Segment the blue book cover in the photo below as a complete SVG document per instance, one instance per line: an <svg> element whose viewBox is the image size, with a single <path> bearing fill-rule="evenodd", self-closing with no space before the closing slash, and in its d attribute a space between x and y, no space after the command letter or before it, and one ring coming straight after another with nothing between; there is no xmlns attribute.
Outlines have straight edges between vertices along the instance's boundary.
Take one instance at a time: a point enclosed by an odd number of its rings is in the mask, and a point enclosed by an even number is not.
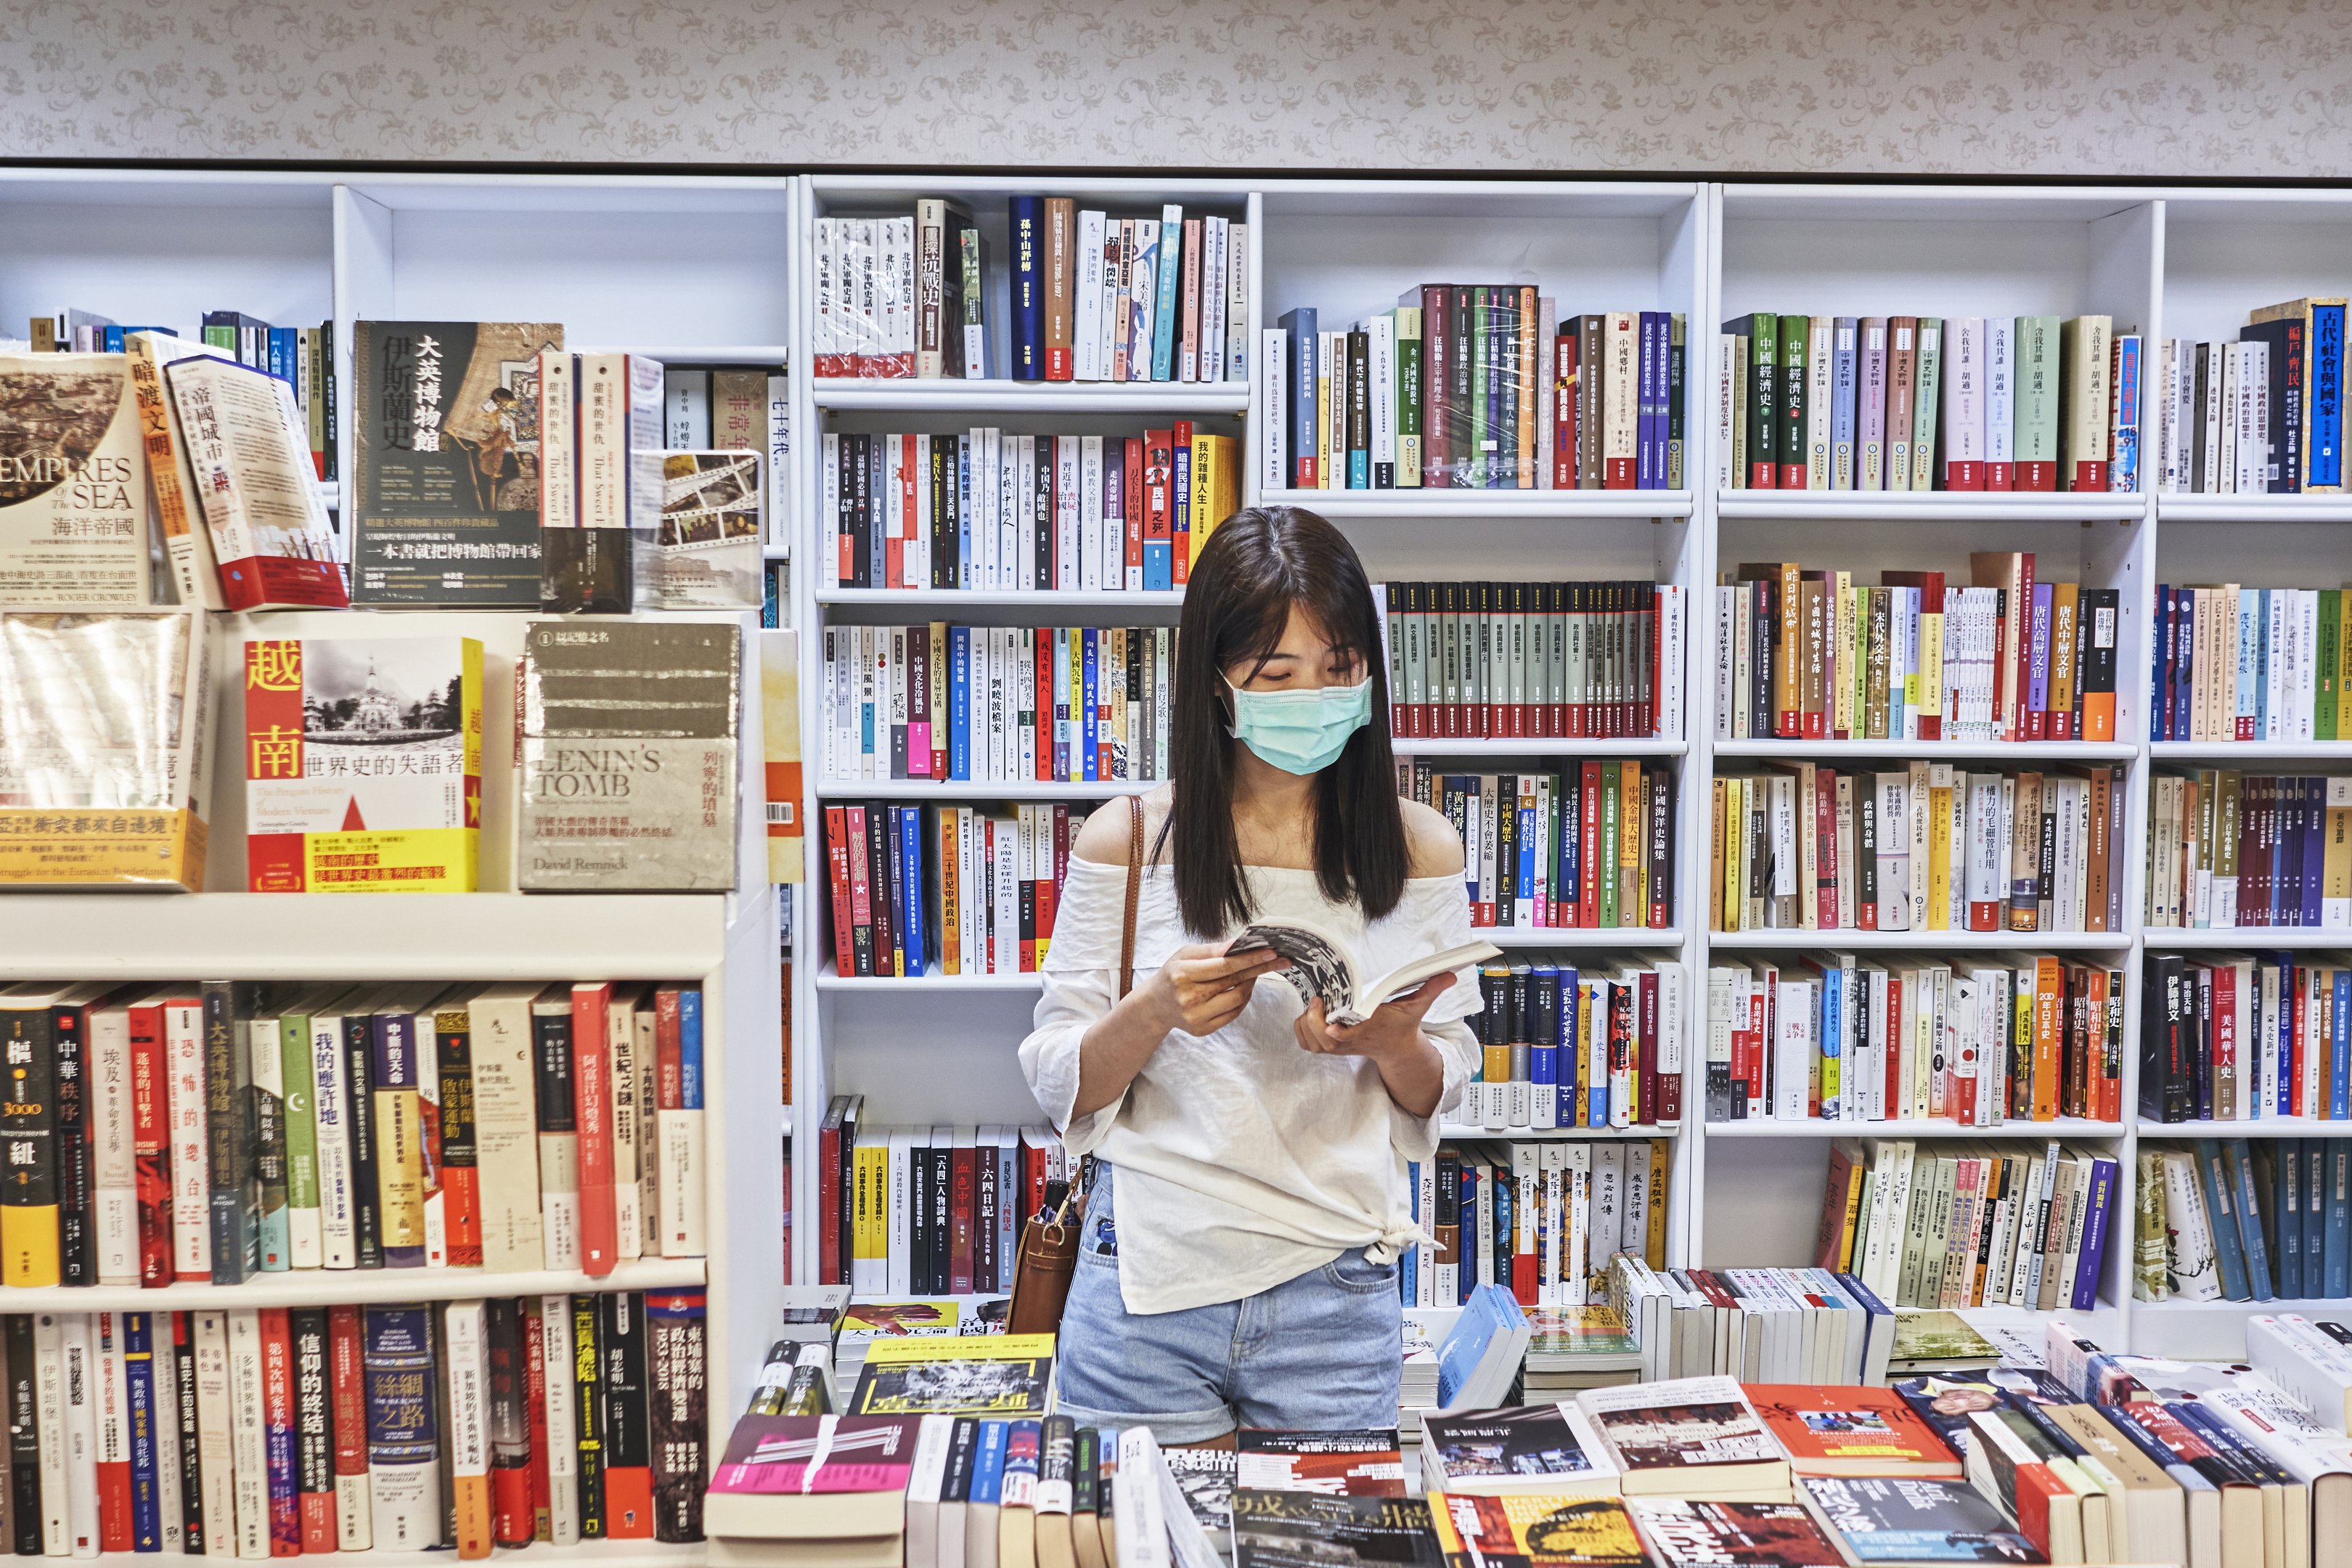
<svg viewBox="0 0 2352 1568"><path fill-rule="evenodd" d="M957 532L955 560L949 586L968 589L977 586L973 574L972 532L975 507L972 481L971 437L966 436L958 437L956 465Z"/></svg>
<svg viewBox="0 0 2352 1568"><path fill-rule="evenodd" d="M2335 973L2331 1034L2330 1118L2336 1120L2352 1119L2352 1061L2347 1058L2352 1056L2352 969L2338 969Z"/></svg>
<svg viewBox="0 0 2352 1568"><path fill-rule="evenodd" d="M2312 307L2307 339L2309 436L2305 447L2305 489L2340 486L2344 482L2343 447L2345 429L2344 393L2346 306L2335 304Z"/></svg>
<svg viewBox="0 0 2352 1568"><path fill-rule="evenodd" d="M2300 1300L2306 1294L2303 1272L2303 1219L2301 1193L2304 1166L2300 1140L2284 1139L2273 1142L2271 1151L2273 1184L2273 1210L2276 1229L2275 1268L2278 1295L2288 1300Z"/></svg>
<svg viewBox="0 0 2352 1568"><path fill-rule="evenodd" d="M2085 1209L2084 1228L2074 1290L2070 1303L2072 1310L2085 1311L2094 1309L2108 1244L2118 1165L2114 1158L2097 1157L2092 1161L2090 1192Z"/></svg>
<svg viewBox="0 0 2352 1568"><path fill-rule="evenodd" d="M1837 317L1833 328L1831 425L1832 455L1831 472L1832 489L1855 489L1855 447L1858 420L1858 318Z"/></svg>
<svg viewBox="0 0 2352 1568"><path fill-rule="evenodd" d="M2352 1175L2352 1140L2326 1139L2326 1181L2323 1194L2324 1212L2323 1261L2326 1295L2337 1299L2352 1292L2352 1200L2347 1200L2347 1177Z"/></svg>
<svg viewBox="0 0 2352 1568"><path fill-rule="evenodd" d="M1400 1294L1402 1305L1411 1306L1417 1302L1417 1281L1421 1247L1417 1245L1405 1250L1400 1260ZM1407 1161L1405 1192L1410 1214L1416 1226L1423 1225L1420 1199L1420 1161Z"/></svg>
<svg viewBox="0 0 2352 1568"><path fill-rule="evenodd" d="M1008 199L1008 228L1011 254L1010 284L1010 378L1031 383L1045 379L1045 254L1046 230L1044 196L1016 195Z"/></svg>
<svg viewBox="0 0 2352 1568"><path fill-rule="evenodd" d="M950 625L947 634L949 673L949 777L955 781L971 781L971 630L969 626Z"/></svg>
<svg viewBox="0 0 2352 1568"><path fill-rule="evenodd" d="M2169 696L2171 677L2170 632L2172 589L2160 583L2156 589L2151 628L2152 643L2149 733L2150 742L2170 739Z"/></svg>
<svg viewBox="0 0 2352 1568"><path fill-rule="evenodd" d="M2303 1192L2305 1200L2302 1222L2305 1290L2314 1297L2326 1293L2331 1289L2327 1281L2325 1199L2330 1173L2331 1140L2315 1139L2302 1140Z"/></svg>
<svg viewBox="0 0 2352 1568"><path fill-rule="evenodd" d="M1082 754L1078 760L1083 769L1074 768L1072 776L1087 782L1098 782L1097 754L1098 628L1085 627L1082 639L1082 689L1075 695L1083 713L1079 734Z"/></svg>
<svg viewBox="0 0 2352 1568"><path fill-rule="evenodd" d="M704 1055L702 991L696 984L679 987L679 1000L680 1110L698 1110L704 1109Z"/></svg>
<svg viewBox="0 0 2352 1568"><path fill-rule="evenodd" d="M896 808L901 866L896 900L901 912L906 975L914 976L923 974L927 946L924 921L926 900L922 850L922 806L904 805Z"/></svg>
<svg viewBox="0 0 2352 1568"><path fill-rule="evenodd" d="M1499 1284L1478 1285L1465 1297L1463 1310L1438 1350L1438 1400L1441 1407L1451 1406L1465 1386L1476 1373L1490 1346L1499 1339L1508 1342L1526 1322L1525 1315L1509 1290Z"/></svg>
<svg viewBox="0 0 2352 1568"><path fill-rule="evenodd" d="M2239 1223L2237 1186L2227 1167L2221 1141L2202 1138L2197 1142L2197 1163L2224 1296L2234 1302L2252 1300Z"/></svg>
<svg viewBox="0 0 2352 1568"><path fill-rule="evenodd" d="M1665 488L1667 422L1667 367L1671 343L1671 316L1665 311L1643 311L1639 317L1642 340L1640 417L1641 423L1637 487L1644 489Z"/></svg>
<svg viewBox="0 0 2352 1568"><path fill-rule="evenodd" d="M2173 645L2177 668L2185 671L2189 668L2193 647L2193 615L2189 613L2188 590L2179 590L2176 601ZM2173 726L2175 735L2184 737L2190 733L2191 709L2194 683L2188 679L2175 679Z"/></svg>
<svg viewBox="0 0 2352 1568"><path fill-rule="evenodd" d="M1290 362L1286 411L1293 472L1283 478L1291 488L1309 488L1309 481L1319 482L1319 477L1311 472L1317 458L1316 404L1318 312L1315 308L1301 307L1282 314L1276 324L1288 334L1287 350Z"/></svg>
<svg viewBox="0 0 2352 1568"><path fill-rule="evenodd" d="M1498 1283L1511 1280L1514 1232L1515 1184L1507 1178L1507 1166L1496 1165L1495 1171L1493 1203L1494 1242L1492 1273Z"/></svg>
<svg viewBox="0 0 2352 1568"><path fill-rule="evenodd" d="M968 1502L975 1504L997 1505L1001 1502L1004 1459L1007 1444L1009 1423L1003 1420L983 1420L979 1423Z"/></svg>
<svg viewBox="0 0 2352 1568"><path fill-rule="evenodd" d="M1153 313L1153 339L1150 379L1159 383L1173 380L1180 278L1182 263L1182 207L1171 204L1163 208L1160 232L1160 255L1155 275L1156 299ZM1314 335L1310 328L1307 337L1311 342ZM1307 312L1311 323L1314 312Z"/></svg>
<svg viewBox="0 0 2352 1568"><path fill-rule="evenodd" d="M1820 1116L1826 1121L1837 1121L1843 1088L1843 1025L1844 973L1834 963L1824 963L1821 968L1822 983L1818 987L1820 1016L1817 1037L1822 1055L1822 1098Z"/></svg>
<svg viewBox="0 0 2352 1568"><path fill-rule="evenodd" d="M1559 966L1559 1004L1554 1014L1558 1058L1555 1067L1557 1091L1556 1126L1569 1129L1576 1125L1576 1089L1580 1072L1580 1037L1578 1025L1580 990L1578 970L1566 964Z"/></svg>
<svg viewBox="0 0 2352 1568"><path fill-rule="evenodd" d="M133 1550L143 1553L163 1552L163 1522L160 1506L159 1465L176 1461L178 1425L175 1393L170 1400L160 1398L154 1381L153 1332L154 1313L129 1312L115 1315L121 1336L126 1391ZM166 1427L172 1435L166 1447Z"/></svg>

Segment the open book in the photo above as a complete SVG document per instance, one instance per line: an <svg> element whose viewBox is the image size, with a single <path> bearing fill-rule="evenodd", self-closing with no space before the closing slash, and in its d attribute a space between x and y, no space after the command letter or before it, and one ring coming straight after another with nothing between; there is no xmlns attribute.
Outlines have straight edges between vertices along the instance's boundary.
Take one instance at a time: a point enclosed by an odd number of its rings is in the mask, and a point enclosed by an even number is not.
<svg viewBox="0 0 2352 1568"><path fill-rule="evenodd" d="M1280 973L1307 1003L1319 997L1325 1002L1327 1021L1340 1024L1360 1023L1382 1004L1410 992L1433 976L1501 955L1501 949L1484 942L1475 942L1425 955L1366 984L1356 960L1341 939L1326 930L1305 921L1294 920L1278 922L1252 922L1228 944L1228 954L1269 949L1290 961L1290 968Z"/></svg>

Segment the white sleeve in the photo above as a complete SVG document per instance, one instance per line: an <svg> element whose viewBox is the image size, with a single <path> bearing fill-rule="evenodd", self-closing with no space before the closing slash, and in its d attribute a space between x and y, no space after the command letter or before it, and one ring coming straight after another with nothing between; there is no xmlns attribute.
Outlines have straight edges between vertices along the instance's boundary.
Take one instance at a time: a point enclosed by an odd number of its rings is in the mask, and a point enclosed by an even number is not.
<svg viewBox="0 0 2352 1568"><path fill-rule="evenodd" d="M1484 1011L1476 965L1466 965L1456 971L1454 984L1439 995L1423 1019L1423 1031L1438 1047L1444 1061L1444 1085L1436 1110L1428 1117L1414 1117L1391 1102L1391 1141L1402 1157L1412 1162L1433 1157L1445 1113L1461 1104L1465 1086L1480 1065L1480 1047L1467 1019ZM1474 940L1465 884L1458 878L1413 879L1405 894L1427 952L1458 946Z"/></svg>
<svg viewBox="0 0 2352 1568"><path fill-rule="evenodd" d="M1092 1152L1108 1134L1126 1097L1073 1121L1072 1112L1079 1088L1082 1039L1087 1030L1108 1013L1116 1002L1117 934L1124 924L1126 868L1073 858L1055 912L1055 933L1040 976L1043 987L1030 1033L1017 1050L1021 1067L1035 1099L1074 1156Z"/></svg>

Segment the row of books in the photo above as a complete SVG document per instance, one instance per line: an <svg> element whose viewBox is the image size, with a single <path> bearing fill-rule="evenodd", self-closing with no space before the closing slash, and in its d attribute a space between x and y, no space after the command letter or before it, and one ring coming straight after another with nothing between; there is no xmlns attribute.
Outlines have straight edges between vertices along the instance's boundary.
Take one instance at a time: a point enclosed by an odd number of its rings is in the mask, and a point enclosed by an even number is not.
<svg viewBox="0 0 2352 1568"><path fill-rule="evenodd" d="M19 1089L0 1110L0 1142L14 1174L0 1194L0 1285L241 1284L257 1273L323 1268L610 1271L637 1257L701 1257L706 1249L699 990L674 985L289 986L208 981L197 986L16 985L0 993L0 1038Z"/></svg>
<svg viewBox="0 0 2352 1568"><path fill-rule="evenodd" d="M2292 1116L2326 1120L2352 1119L2352 962L2329 954L2218 954L2207 960L2151 952L2145 959L2138 1109L2143 1119L2166 1122L2251 1121Z"/></svg>
<svg viewBox="0 0 2352 1568"><path fill-rule="evenodd" d="M95 1556L104 1552L264 1558L352 1552L456 1549L460 1559L483 1559L499 1547L608 1539L699 1541L705 1421L705 1297L700 1290L459 1300L442 1304L7 1315L0 1320L0 1382L10 1409L12 1484L0 1498L0 1536L18 1555Z"/></svg>
<svg viewBox="0 0 2352 1568"><path fill-rule="evenodd" d="M818 1177L818 1283L853 1286L861 1297L1009 1293L1022 1221L1062 1195L1077 1167L1049 1127L941 1126L914 1129L879 1129L865 1124L862 1094L833 1096L819 1127L816 1160Z"/></svg>
<svg viewBox="0 0 2352 1568"><path fill-rule="evenodd" d="M2221 494L2331 492L2343 489L2345 299L2305 298L2256 310L2233 341L2165 340L2156 345L2149 393L2155 484L2158 492Z"/></svg>
<svg viewBox="0 0 2352 1568"><path fill-rule="evenodd" d="M2137 1203L2134 1293L2139 1300L2261 1301L2344 1296L2352 1286L2352 1212L2347 1212L2343 1184L2352 1144L2342 1139L2206 1139L2189 1144L2146 1144L2137 1151L2138 1198Z"/></svg>
<svg viewBox="0 0 2352 1568"><path fill-rule="evenodd" d="M1119 216L1066 197L1016 195L1008 199L1011 315L1001 373L1017 381L1139 382L1237 382L1248 379L1249 238L1247 225L1217 214L1187 216L1181 205L1165 205L1156 216ZM984 377L991 372L986 340L986 245L968 208L951 199L922 198L906 217L819 217L814 237L816 374L826 377Z"/></svg>
<svg viewBox="0 0 2352 1568"><path fill-rule="evenodd" d="M2156 592L2151 677L2151 740L2215 742L2329 741L2352 737L2352 712L2346 706L2347 689L2352 689L2352 593L2337 589L2246 588L2234 584L2203 587L2158 584Z"/></svg>
<svg viewBox="0 0 2352 1568"><path fill-rule="evenodd" d="M2097 491L2137 489L2139 336L2116 333L2106 315L1974 318L1802 316L1754 312L1727 322L1717 341L1718 480L1724 489L1922 491Z"/></svg>
<svg viewBox="0 0 2352 1568"><path fill-rule="evenodd" d="M1417 1246L1404 1255L1399 1289L1407 1307L1444 1307L1468 1303L1482 1287L1499 1286L1526 1307L1580 1306L1606 1298L1610 1259L1621 1250L1664 1265L1672 1146L1665 1139L1446 1142L1432 1160L1406 1162L1407 1192L1413 1219L1436 1244Z"/></svg>
<svg viewBox="0 0 2352 1568"><path fill-rule="evenodd" d="M2152 928L2210 929L2352 926L2352 777L2244 774L2233 770L2201 770L2191 773L2158 773L2152 780L2148 828L2147 924Z"/></svg>
<svg viewBox="0 0 2352 1568"><path fill-rule="evenodd" d="M1473 927L1521 929L1673 929L1675 781L1671 765L1631 760L1592 760L1559 773L1462 774L1440 773L1433 763L1407 756L1398 758L1400 793L1446 816L1463 840Z"/></svg>
<svg viewBox="0 0 2352 1568"><path fill-rule="evenodd" d="M315 327L280 328L240 310L205 311L192 340L222 351L237 363L267 372L291 386L308 430L308 447L319 479L336 479L338 425L333 375L335 323L330 319ZM131 334L146 331L181 337L177 328L121 324L96 312L72 308L29 317L26 340L0 344L0 353L124 353Z"/></svg>
<svg viewBox="0 0 2352 1568"><path fill-rule="evenodd" d="M927 779L946 781L1087 783L1167 778L1175 629L1170 626L971 626L935 622L908 626L831 625L825 628L821 702L829 778Z"/></svg>
<svg viewBox="0 0 2352 1568"><path fill-rule="evenodd" d="M2003 1305L2042 1310L2086 1310L2096 1303L2112 1225L2119 1165L2112 1154L2062 1145L1866 1139L1837 1141L1832 1148L1815 1266L1851 1272L1881 1299L1899 1308L1968 1308Z"/></svg>
<svg viewBox="0 0 2352 1568"><path fill-rule="evenodd" d="M1664 1269L1628 1251L1608 1261L1606 1278L1610 1300L1635 1331L1645 1373L1653 1377L1727 1376L1755 1380L1781 1377L1815 1383L1884 1383L1893 1347L1896 1316L1853 1272L1813 1268Z"/></svg>
<svg viewBox="0 0 2352 1568"><path fill-rule="evenodd" d="M1966 772L1948 763L1914 761L1902 772L1854 773L1811 763L1777 763L1757 773L1717 774L1714 782L1708 905L1712 930L2109 931L2123 931L2125 769L2099 763L2063 771Z"/></svg>
<svg viewBox="0 0 2352 1568"><path fill-rule="evenodd" d="M820 515L834 520L826 580L832 586L905 590L1169 591L1187 584L1192 563L1215 526L1240 507L1239 440L1183 418L1138 436L1013 434L995 426L976 426L962 434L827 432L822 438Z"/></svg>
<svg viewBox="0 0 2352 1568"><path fill-rule="evenodd" d="M2123 972L2044 955L1990 955L1975 960L1892 957L1861 961L1832 950L1783 966L1761 960L1717 965L1708 971L1708 1120L1875 1121L1948 1118L1962 1127L2074 1117L2114 1121L2120 1114L2125 979Z"/></svg>
<svg viewBox="0 0 2352 1568"><path fill-rule="evenodd" d="M1983 552L1971 554L1971 587L1948 584L1942 571L1882 571L1879 588L1857 584L1850 572L1806 569L1795 563L1743 564L1717 589L1714 605L1717 739L1960 741L1973 742L2116 739L2116 644L2120 590L2037 581L2032 552Z"/></svg>
<svg viewBox="0 0 2352 1568"><path fill-rule="evenodd" d="M1399 738L1615 738L1681 736L1685 595L1679 585L1635 581L1541 583L1449 581L1375 584L1388 661L1392 733Z"/></svg>
<svg viewBox="0 0 2352 1568"><path fill-rule="evenodd" d="M1487 963L1478 972L1483 1010L1473 1022L1481 1047L1480 1064L1453 1117L1462 1123L1501 1134L1514 1130L1676 1124L1680 1121L1685 1036L1681 968L1675 963L1596 965L1539 958L1530 963Z"/></svg>
<svg viewBox="0 0 2352 1568"><path fill-rule="evenodd" d="M1089 813L1064 804L1015 804L1003 813L973 806L929 807L878 803L826 805L824 826L834 952L839 973L906 976L1034 973L1040 971L1053 935L1061 884L1067 872L1069 847Z"/></svg>
<svg viewBox="0 0 2352 1568"><path fill-rule="evenodd" d="M1270 489L1359 489L1460 488L1516 489L1679 489L1685 485L1685 317L1677 311L1618 311L1559 318L1555 301L1533 285L1424 285L1406 292L1398 305L1338 331L1323 330L1316 308L1295 308L1264 333L1265 408L1270 411L1265 484Z"/></svg>

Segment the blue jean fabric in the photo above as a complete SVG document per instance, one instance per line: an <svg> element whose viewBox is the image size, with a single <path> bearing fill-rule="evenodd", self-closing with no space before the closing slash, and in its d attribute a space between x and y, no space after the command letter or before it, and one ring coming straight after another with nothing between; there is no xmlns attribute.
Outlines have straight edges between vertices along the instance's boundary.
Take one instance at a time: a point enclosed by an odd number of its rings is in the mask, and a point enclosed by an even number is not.
<svg viewBox="0 0 2352 1568"><path fill-rule="evenodd" d="M1230 1302L1149 1315L1128 1312L1120 1295L1116 1256L1100 1248L1116 1232L1111 1168L1099 1163L1057 1347L1056 1409L1084 1426L1150 1427L1160 1443L1198 1443L1243 1426L1300 1429L1387 1428L1398 1421L1402 1355L1399 1266L1368 1262L1360 1247L1265 1291Z"/></svg>

